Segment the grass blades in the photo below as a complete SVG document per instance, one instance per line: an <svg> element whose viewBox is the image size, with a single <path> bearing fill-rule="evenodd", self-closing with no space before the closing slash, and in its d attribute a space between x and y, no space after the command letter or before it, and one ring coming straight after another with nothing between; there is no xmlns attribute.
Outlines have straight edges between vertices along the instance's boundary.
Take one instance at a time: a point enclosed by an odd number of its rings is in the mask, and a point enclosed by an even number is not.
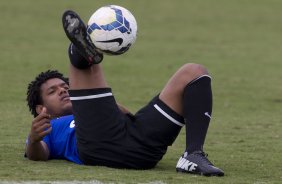
<svg viewBox="0 0 282 184"><path fill-rule="evenodd" d="M281 83L282 73L282 36L281 11L282 1L274 0L178 0L108 1L104 0L100 1L40 0L15 0L11 1L2 0L0 4L1 30L0 53L1 57L0 68L0 182L9 182L40 181L44 183L59 181L100 181L104 183L247 183L265 184L280 183L282 179L281 171L282 149L281 135L282 121L281 111L282 103L282 87ZM175 173L175 164L184 150L185 142L185 134L184 129L155 169L143 171L116 169L103 167L81 166L62 160L54 160L46 162L34 162L23 158L25 141L29 132L32 119L25 102L27 85L39 72L49 69L57 69L68 76L68 57L66 51L69 43L63 32L61 21L63 10L70 9L77 11L86 22L96 8L110 3L124 6L134 14L138 24L138 39L129 52L121 56L107 56L103 62L106 77L112 88L118 102L126 106L134 112L144 105L161 90L170 76L182 65L188 62L200 63L207 67L212 77L214 100L213 117L206 140L205 149L213 163L225 171L226 176L221 178L196 176Z"/></svg>

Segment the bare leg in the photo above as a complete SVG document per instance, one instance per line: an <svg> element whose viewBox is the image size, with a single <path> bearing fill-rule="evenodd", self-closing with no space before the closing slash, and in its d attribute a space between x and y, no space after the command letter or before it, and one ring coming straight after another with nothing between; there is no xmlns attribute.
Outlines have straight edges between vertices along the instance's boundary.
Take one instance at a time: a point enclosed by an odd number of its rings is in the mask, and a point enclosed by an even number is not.
<svg viewBox="0 0 282 184"><path fill-rule="evenodd" d="M186 64L181 67L170 79L161 92L159 98L165 103L172 109L176 112L181 115L183 115L183 96L184 90L188 83L189 83L195 79L203 75L208 75L208 72L202 65L190 63L191 64Z"/></svg>
<svg viewBox="0 0 282 184"><path fill-rule="evenodd" d="M103 71L102 70L102 66L99 64L93 65L89 68L83 70L75 68L75 67L70 64L70 72L69 76L70 80L70 89L74 90L81 89L85 89L102 88L109 87L104 77Z"/></svg>

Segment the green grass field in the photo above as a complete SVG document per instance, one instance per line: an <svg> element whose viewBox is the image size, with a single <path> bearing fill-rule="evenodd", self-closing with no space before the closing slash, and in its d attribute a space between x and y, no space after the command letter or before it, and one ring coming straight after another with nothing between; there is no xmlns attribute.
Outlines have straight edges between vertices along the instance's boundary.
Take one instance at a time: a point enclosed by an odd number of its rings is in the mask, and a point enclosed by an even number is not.
<svg viewBox="0 0 282 184"><path fill-rule="evenodd" d="M282 101L282 10L282 0L167 0L117 1L33 0L0 0L1 29L0 54L1 58L0 67L0 182L40 181L46 183L57 181L99 181L103 183L246 183L260 184L282 183L282 117L281 113ZM213 78L214 107L212 120L206 142L205 149L213 163L225 171L226 176L219 178L179 174L175 173L175 165L185 146L185 134L184 129L164 158L155 169L143 171L114 169L102 167L79 166L66 161L33 162L23 158L25 140L29 131L32 119L25 102L27 84L41 71L49 69L57 69L68 76L68 59L66 51L69 42L62 31L61 18L62 12L66 9L74 9L86 22L96 8L109 4L116 4L127 7L136 17L138 24L138 39L128 53L117 57L106 57L103 63L106 77L113 90L117 100L135 112L161 90L169 77L182 65L187 62L196 62L206 66Z"/></svg>

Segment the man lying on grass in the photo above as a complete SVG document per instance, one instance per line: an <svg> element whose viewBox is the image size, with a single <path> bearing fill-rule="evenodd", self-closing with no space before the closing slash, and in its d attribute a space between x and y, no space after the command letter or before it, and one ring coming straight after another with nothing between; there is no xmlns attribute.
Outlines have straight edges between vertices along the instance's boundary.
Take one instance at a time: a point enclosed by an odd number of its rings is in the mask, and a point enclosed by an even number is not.
<svg viewBox="0 0 282 184"><path fill-rule="evenodd" d="M176 166L176 172L198 174L209 176L223 176L224 172L211 163L203 151L203 147L212 113L212 102L211 79L207 71L203 66L196 64L185 64L170 78L164 88L146 106L142 108L134 115L116 102L111 89L108 85L103 74L101 63L103 56L89 40L84 23L74 11L66 11L63 15L63 25L66 35L71 41L68 52L70 59L70 72L69 81L60 73L56 71L48 71L40 73L28 86L27 99L29 108L34 117L26 146L26 156L32 160L65 159L78 164L106 166L116 168L141 169L151 169L161 160L168 148L174 142L184 124L186 129L186 147ZM76 24L70 23L75 21Z"/></svg>

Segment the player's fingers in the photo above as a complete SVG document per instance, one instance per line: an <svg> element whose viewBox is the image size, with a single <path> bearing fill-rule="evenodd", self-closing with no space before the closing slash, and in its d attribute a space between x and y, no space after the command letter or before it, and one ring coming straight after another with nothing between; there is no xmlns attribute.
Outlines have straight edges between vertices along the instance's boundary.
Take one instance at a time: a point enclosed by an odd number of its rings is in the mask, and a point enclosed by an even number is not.
<svg viewBox="0 0 282 184"><path fill-rule="evenodd" d="M32 122L32 124L38 124L40 121L45 119L45 121L48 120L50 121L51 119L50 120L50 115L45 113L46 114L41 114L39 115L35 118L34 119Z"/></svg>
<svg viewBox="0 0 282 184"><path fill-rule="evenodd" d="M50 121L48 119L45 119L41 120L42 121L35 123L37 124L33 124L31 130L31 134L35 135L36 136L37 136L46 129L49 129L47 128L51 127Z"/></svg>
<svg viewBox="0 0 282 184"><path fill-rule="evenodd" d="M45 136L51 132L52 128L49 124L47 124L43 125L42 127L40 127L37 129L30 132L30 140L32 140L32 142L38 141L42 140L44 136Z"/></svg>
<svg viewBox="0 0 282 184"><path fill-rule="evenodd" d="M42 113L40 114L33 119L32 123L36 123L43 119L50 119L50 115L46 113Z"/></svg>
<svg viewBox="0 0 282 184"><path fill-rule="evenodd" d="M50 125L46 124L44 124L44 125L33 131L32 132L31 134L35 141L36 140L42 140L43 137L49 133L50 133L50 132L52 128Z"/></svg>
<svg viewBox="0 0 282 184"><path fill-rule="evenodd" d="M37 130L39 128L43 125L46 124L50 124L50 120L46 118L42 119L38 121L33 122L31 130L32 129L33 130Z"/></svg>
<svg viewBox="0 0 282 184"><path fill-rule="evenodd" d="M47 111L47 108L45 107L44 106L42 112L45 116L46 114L50 120L52 118L51 113L50 115Z"/></svg>
<svg viewBox="0 0 282 184"><path fill-rule="evenodd" d="M47 123L43 124L40 126L36 128L38 129L35 129L35 133L36 132L39 134L47 129L51 127L50 123Z"/></svg>
<svg viewBox="0 0 282 184"><path fill-rule="evenodd" d="M45 118L50 119L51 119L51 115L47 113L46 107L43 107L43 108L39 115L34 118L34 122L40 121L40 120Z"/></svg>
<svg viewBox="0 0 282 184"><path fill-rule="evenodd" d="M39 134L40 138L41 136L42 138L50 133L52 129L52 127L49 127L49 128Z"/></svg>

